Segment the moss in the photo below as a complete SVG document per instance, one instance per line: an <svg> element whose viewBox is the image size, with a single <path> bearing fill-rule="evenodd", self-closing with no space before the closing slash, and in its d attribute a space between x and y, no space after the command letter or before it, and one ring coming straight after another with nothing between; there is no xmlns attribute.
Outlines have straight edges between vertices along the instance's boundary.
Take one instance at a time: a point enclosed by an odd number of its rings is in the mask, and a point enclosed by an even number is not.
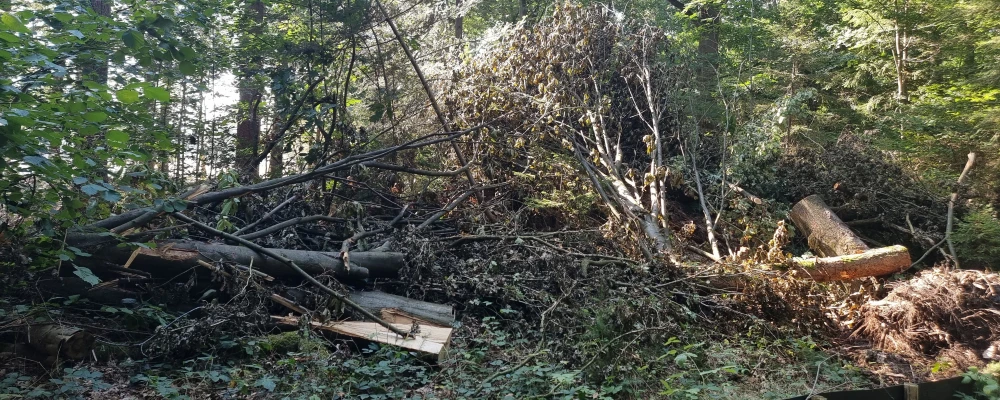
<svg viewBox="0 0 1000 400"><path fill-rule="evenodd" d="M330 355L324 343L318 339L311 336L304 337L297 331L290 331L266 336L265 342L272 352L281 354L291 352L297 352L313 354L320 358L328 358Z"/></svg>

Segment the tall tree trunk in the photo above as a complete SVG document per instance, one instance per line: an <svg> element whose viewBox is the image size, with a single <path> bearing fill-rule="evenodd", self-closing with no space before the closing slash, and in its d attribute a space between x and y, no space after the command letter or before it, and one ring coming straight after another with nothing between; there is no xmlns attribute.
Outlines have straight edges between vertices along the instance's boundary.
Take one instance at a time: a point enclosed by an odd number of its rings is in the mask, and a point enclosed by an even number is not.
<svg viewBox="0 0 1000 400"><path fill-rule="evenodd" d="M897 80L897 90L896 97L898 101L904 103L908 101L908 53L910 36L906 24L903 20L908 10L908 0L903 0L901 5L898 0L895 3L894 30L894 45L892 53L894 58L895 68Z"/></svg>
<svg viewBox="0 0 1000 400"><path fill-rule="evenodd" d="M106 84L108 79L108 58L94 55L90 61L82 66L84 78L101 84ZM90 0L90 5L97 15L104 17L111 17L111 10L112 0ZM96 46L92 42L89 46Z"/></svg>
<svg viewBox="0 0 1000 400"><path fill-rule="evenodd" d="M284 147L280 143L273 148L271 150L268 161L268 179L275 179L283 176L283 159ZM273 135L277 135L284 124L284 120L279 112L275 112L271 130Z"/></svg>
<svg viewBox="0 0 1000 400"><path fill-rule="evenodd" d="M458 40L463 38L463 28L464 20L463 13L461 10L462 0L456 0L456 9L459 11L455 18L454 25L455 36Z"/></svg>
<svg viewBox="0 0 1000 400"><path fill-rule="evenodd" d="M265 9L263 2L258 0L247 3L247 7L245 20L247 24L246 31L242 36L241 43L245 63L240 69L238 115L238 121L235 148L235 163L242 175L252 179L257 177L259 165L253 165L257 154L260 138L260 129L259 106L261 101L262 91L255 77L262 61L253 46L247 43L260 40L263 29Z"/></svg>

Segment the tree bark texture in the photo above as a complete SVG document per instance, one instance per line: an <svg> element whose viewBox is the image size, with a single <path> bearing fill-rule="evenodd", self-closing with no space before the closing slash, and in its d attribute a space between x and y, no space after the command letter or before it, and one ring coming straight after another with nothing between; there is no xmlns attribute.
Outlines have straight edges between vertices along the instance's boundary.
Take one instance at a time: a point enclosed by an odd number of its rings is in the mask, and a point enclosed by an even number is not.
<svg viewBox="0 0 1000 400"><path fill-rule="evenodd" d="M54 324L32 325L28 330L28 342L32 348L49 356L79 360L90 355L95 343L95 337L87 331L78 328Z"/></svg>
<svg viewBox="0 0 1000 400"><path fill-rule="evenodd" d="M861 253L870 249L850 229L825 203L819 195L812 195L805 198L793 206L790 216L795 225L807 239L809 247L813 249L822 257L831 257Z"/></svg>
<svg viewBox="0 0 1000 400"><path fill-rule="evenodd" d="M825 281L848 280L871 276L884 276L903 271L911 265L910 253L905 246L897 245L870 250L859 254L852 254L833 257L813 258L796 258L791 261L796 266L796 270L807 275L813 279L821 282Z"/></svg>
<svg viewBox="0 0 1000 400"><path fill-rule="evenodd" d="M190 241L165 241L159 242L156 249L139 248L135 258L131 264L131 268L147 271L156 275L179 274L199 266L198 261L217 262L230 262L250 267L275 277L298 278L299 274L280 261L261 255L246 247ZM390 252L354 252L350 254L351 266L349 270L345 268L340 256L340 252L330 252L278 249L269 249L274 252L293 261L309 274L315 275L333 272L337 277L353 279L364 279L370 277L392 277L405 265L403 253ZM127 248L111 247L94 254L94 258L124 265L132 256L133 251Z"/></svg>
<svg viewBox="0 0 1000 400"><path fill-rule="evenodd" d="M356 291L348 293L348 297L356 303L374 313L387 309L394 309L415 317L444 326L451 326L455 319L455 314L453 306L415 300L378 291Z"/></svg>
<svg viewBox="0 0 1000 400"><path fill-rule="evenodd" d="M244 173L251 177L256 177L258 166L253 164L257 156L261 129L260 125L259 108L262 92L259 86L255 81L256 71L261 61L259 55L255 55L254 46L247 43L259 40L263 30L263 24L265 9L263 2L259 1L248 2L245 20L247 25L246 31L241 38L241 45L245 63L241 67L239 85L238 121L236 137L235 153L235 164Z"/></svg>

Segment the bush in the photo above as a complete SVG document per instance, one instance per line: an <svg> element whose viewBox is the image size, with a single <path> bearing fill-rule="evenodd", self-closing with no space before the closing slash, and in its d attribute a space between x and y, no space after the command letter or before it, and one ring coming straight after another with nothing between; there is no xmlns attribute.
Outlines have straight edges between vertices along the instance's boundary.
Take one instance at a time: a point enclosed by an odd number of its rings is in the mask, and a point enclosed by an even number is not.
<svg viewBox="0 0 1000 400"><path fill-rule="evenodd" d="M998 268L1000 257L1000 220L997 219L995 210L991 207L987 206L971 210L964 218L959 221L953 234L953 240L956 246L958 254L963 261L967 261L990 268Z"/></svg>

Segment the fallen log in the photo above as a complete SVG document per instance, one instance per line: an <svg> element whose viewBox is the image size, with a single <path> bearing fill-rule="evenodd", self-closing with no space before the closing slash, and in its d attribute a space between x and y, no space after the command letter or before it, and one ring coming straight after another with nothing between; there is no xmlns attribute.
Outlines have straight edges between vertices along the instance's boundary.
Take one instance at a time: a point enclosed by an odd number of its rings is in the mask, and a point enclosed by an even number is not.
<svg viewBox="0 0 1000 400"><path fill-rule="evenodd" d="M137 252L135 259L131 263L132 268L148 271L157 275L178 274L200 265L199 261L206 262L229 262L250 266L254 269L276 277L295 277L300 275L281 261L264 256L247 247L191 241L158 241L156 249L140 248L134 251L126 247L109 247L95 253L93 258L121 264L125 263ZM293 261L307 272L313 275L331 272L338 276L353 279L364 279L370 277L392 277L405 265L404 254L393 252L351 252L351 271L344 268L339 252L328 252L282 249L268 249Z"/></svg>
<svg viewBox="0 0 1000 400"><path fill-rule="evenodd" d="M790 217L795 225L806 238L808 245L822 257L832 257L842 255L860 253L869 250L868 246L858 237L848 227L825 203L819 195L812 195L803 199L793 206Z"/></svg>
<svg viewBox="0 0 1000 400"><path fill-rule="evenodd" d="M431 325L391 324L396 328L412 332L411 338L405 338L388 330L376 323L349 321L323 323L311 321L310 326L315 329L326 331L348 336L396 346L435 356L439 362L445 359L453 328L440 327ZM279 324L291 326L299 326L299 318L271 315L272 320Z"/></svg>
<svg viewBox="0 0 1000 400"><path fill-rule="evenodd" d="M794 268L819 281L848 280L862 277L890 275L908 269L911 265L909 252L906 247L900 245L871 249L843 223L840 219L823 201L817 194L805 198L793 206L790 216L796 226L807 238L808 246L819 254L820 258L795 258L790 261Z"/></svg>
<svg viewBox="0 0 1000 400"><path fill-rule="evenodd" d="M92 334L79 328L54 324L32 325L28 329L28 344L34 349L51 357L79 360L89 356L94 347L95 338Z"/></svg>
<svg viewBox="0 0 1000 400"><path fill-rule="evenodd" d="M863 277L888 275L906 270L910 265L910 254L905 246L896 245L871 250L861 253L831 257L813 258L792 258L791 263L795 266L795 270L805 274L817 281L849 280Z"/></svg>
<svg viewBox="0 0 1000 400"><path fill-rule="evenodd" d="M396 310L414 317L447 327L452 325L456 319L453 306L415 300L378 291L352 291L347 295L351 300L372 312L381 312L388 309ZM352 253L353 256L359 253Z"/></svg>

